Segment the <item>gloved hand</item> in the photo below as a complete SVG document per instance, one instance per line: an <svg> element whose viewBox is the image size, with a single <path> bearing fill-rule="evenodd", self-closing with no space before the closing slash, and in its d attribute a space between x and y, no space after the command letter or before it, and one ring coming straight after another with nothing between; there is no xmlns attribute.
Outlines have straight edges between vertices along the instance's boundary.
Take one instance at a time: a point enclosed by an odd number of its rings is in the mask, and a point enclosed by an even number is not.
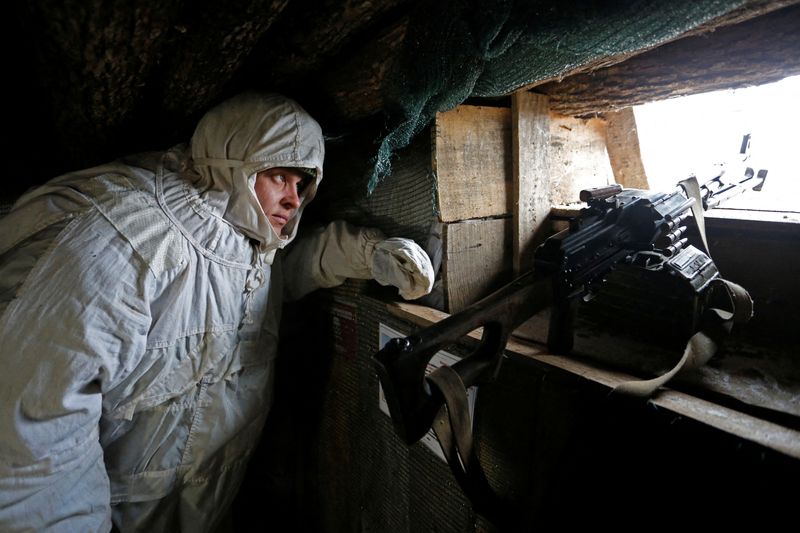
<svg viewBox="0 0 800 533"><path fill-rule="evenodd" d="M397 287L401 296L407 300L411 300L422 297L430 292L433 286L435 275L430 259L423 249L412 240L401 238L389 238L375 244L371 267L373 278L382 285L391 285Z"/></svg>

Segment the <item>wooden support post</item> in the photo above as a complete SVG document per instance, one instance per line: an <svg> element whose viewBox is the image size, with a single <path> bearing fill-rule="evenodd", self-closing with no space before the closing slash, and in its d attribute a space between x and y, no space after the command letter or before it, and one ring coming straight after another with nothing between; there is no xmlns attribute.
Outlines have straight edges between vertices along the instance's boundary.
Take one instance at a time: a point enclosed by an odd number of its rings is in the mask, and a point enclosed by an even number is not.
<svg viewBox="0 0 800 533"><path fill-rule="evenodd" d="M550 172L549 167L550 127L549 110L549 96L524 91L518 91L512 95L512 158L513 180L512 199L514 223L512 237L513 241L513 268L516 276L533 266L533 254L537 246L546 238L548 231L545 223L552 205L549 183Z"/></svg>
<svg viewBox="0 0 800 533"><path fill-rule="evenodd" d="M629 107L616 112L607 113L607 149L612 169L617 183L627 188L649 189L648 181L641 156L638 134L633 108Z"/></svg>

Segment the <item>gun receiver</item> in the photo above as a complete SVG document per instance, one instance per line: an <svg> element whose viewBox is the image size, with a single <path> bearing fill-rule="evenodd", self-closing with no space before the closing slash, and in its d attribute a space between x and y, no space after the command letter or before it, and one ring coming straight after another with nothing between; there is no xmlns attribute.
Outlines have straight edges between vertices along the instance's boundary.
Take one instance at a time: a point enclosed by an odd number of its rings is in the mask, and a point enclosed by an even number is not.
<svg viewBox="0 0 800 533"><path fill-rule="evenodd" d="M548 334L548 348L555 353L567 353L573 348L573 324L578 298L590 299L610 271L620 262L631 263L649 269L668 267L671 259L685 249L694 256L700 252L687 244L684 223L694 202L679 192L663 193L629 189L610 195L603 190L599 196L588 190L583 193L588 205L570 223L570 228L549 238L535 253L535 270L551 277L553 281L553 303ZM716 274L715 270L702 272L702 277L708 281ZM713 263L708 262L707 269L713 268Z"/></svg>

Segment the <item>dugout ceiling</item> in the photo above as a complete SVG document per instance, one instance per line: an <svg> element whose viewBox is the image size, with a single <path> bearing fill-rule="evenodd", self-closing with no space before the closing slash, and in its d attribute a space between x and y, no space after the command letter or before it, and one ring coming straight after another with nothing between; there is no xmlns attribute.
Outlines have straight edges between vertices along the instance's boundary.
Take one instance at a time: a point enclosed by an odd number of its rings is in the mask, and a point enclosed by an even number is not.
<svg viewBox="0 0 800 533"><path fill-rule="evenodd" d="M495 98L526 86L551 95L554 109L569 114L588 114L649 100L713 88L749 85L800 72L799 11L796 1L724 0L525 1L297 0L140 0L122 3L109 0L16 0L6 21L6 157L12 162L6 174L6 195L15 195L62 172L96 164L136 151L161 149L188 139L199 116L219 100L245 89L277 90L295 98L319 119L327 136L346 139L352 131L375 128L375 160L365 166L365 180L371 176L373 184L387 174L393 155L429 123L433 115L471 98Z"/></svg>

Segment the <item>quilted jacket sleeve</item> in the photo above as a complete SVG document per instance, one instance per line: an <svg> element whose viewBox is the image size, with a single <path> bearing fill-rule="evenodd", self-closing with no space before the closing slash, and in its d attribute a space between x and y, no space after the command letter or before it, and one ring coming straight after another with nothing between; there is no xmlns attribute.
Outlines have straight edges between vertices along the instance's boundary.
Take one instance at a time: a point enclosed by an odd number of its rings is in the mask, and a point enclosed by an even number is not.
<svg viewBox="0 0 800 533"><path fill-rule="evenodd" d="M285 299L292 301L318 288L332 287L343 283L347 278L373 279L382 285L390 285L399 289L399 294L406 299L418 298L430 292L434 281L434 272L429 257L413 240L402 238L387 238L379 229L358 227L343 221L336 221L299 238L292 246L284 259L285 289Z"/></svg>
<svg viewBox="0 0 800 533"><path fill-rule="evenodd" d="M65 211L45 197L14 211L0 222L0 396L0 531L107 531L111 528L108 478L105 469L98 428L104 390L131 367L143 349L150 320L144 300L144 284L128 245L117 237L112 225L90 206Z"/></svg>
<svg viewBox="0 0 800 533"><path fill-rule="evenodd" d="M287 301L296 300L318 288L328 288L342 284L347 278L368 279L372 277L371 264L375 246L385 238L382 232L376 229L358 227L343 221L335 221L324 227L317 228L298 237L288 250L283 260L284 284L284 294Z"/></svg>

